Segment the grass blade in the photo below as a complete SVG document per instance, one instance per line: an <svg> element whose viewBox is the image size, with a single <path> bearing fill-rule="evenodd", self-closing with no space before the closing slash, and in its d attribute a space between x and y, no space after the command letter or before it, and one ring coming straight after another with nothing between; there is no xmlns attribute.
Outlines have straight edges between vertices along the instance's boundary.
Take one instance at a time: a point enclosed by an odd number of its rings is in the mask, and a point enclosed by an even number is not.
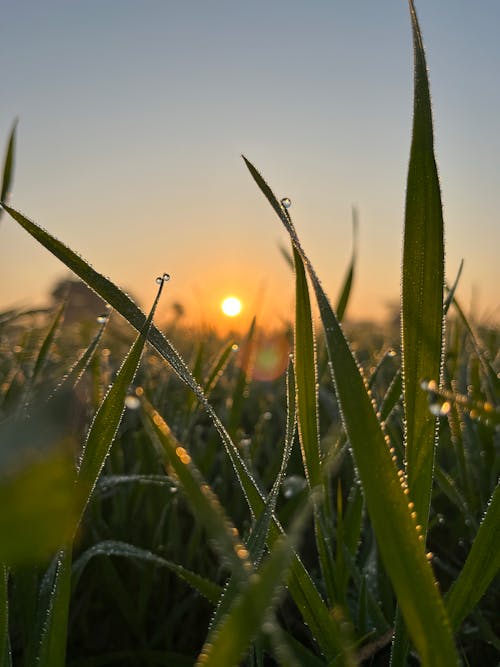
<svg viewBox="0 0 500 667"><path fill-rule="evenodd" d="M433 131L431 105L426 63L421 34L413 4L410 0L414 48L414 104L413 129L407 183L402 278L402 357L405 422L405 440L408 482L411 497L416 507L420 525L426 530L429 510L436 435L436 418L430 413L427 398L419 385L422 380L440 378L443 340L444 245L442 208L439 182L433 147Z"/></svg>
<svg viewBox="0 0 500 667"><path fill-rule="evenodd" d="M352 212L353 247L351 260L336 307L337 321L342 322L348 304L354 278L357 250L357 240L358 218L358 214L357 209L353 207Z"/></svg>
<svg viewBox="0 0 500 667"><path fill-rule="evenodd" d="M97 556L116 556L136 560L140 562L152 563L159 567L163 567L174 573L213 604L217 603L222 592L222 588L208 579L177 564L163 558L149 551L127 543L111 540L106 540L94 545L85 551L73 564L72 577L72 588L76 587L85 568L91 559Z"/></svg>
<svg viewBox="0 0 500 667"><path fill-rule="evenodd" d="M457 658L450 629L442 600L437 592L431 568L425 557L423 546L408 506L407 489L403 488L387 445L362 373L352 353L316 274L303 250L288 213L280 206L270 188L252 164L245 159L246 164L259 187L281 219L309 273L315 292L325 333L333 377L345 427L364 492L367 506L385 565L390 576L413 640L425 665L456 665Z"/></svg>
<svg viewBox="0 0 500 667"><path fill-rule="evenodd" d="M471 612L482 596L493 579L498 573L500 569L500 550L498 546L500 542L500 485L497 485L490 501L488 508L479 528L464 566L459 576L446 596L446 605L452 627L457 631L466 616Z"/></svg>
<svg viewBox="0 0 500 667"><path fill-rule="evenodd" d="M67 637L69 602L71 590L71 547L67 546L58 554L54 584L50 598L49 606L46 611L46 615L37 664L40 667L61 667L65 665Z"/></svg>
<svg viewBox="0 0 500 667"><path fill-rule="evenodd" d="M10 647L9 646L9 611L8 588L8 583L9 575L7 567L4 565L0 565L0 667L8 667L11 663Z"/></svg>
<svg viewBox="0 0 500 667"><path fill-rule="evenodd" d="M5 156L3 168L2 181L0 193L0 200L3 204L9 197L13 178L13 176L15 149L16 137L17 119L13 125L9 138L7 149ZM2 209L0 205L0 219L2 215Z"/></svg>
<svg viewBox="0 0 500 667"><path fill-rule="evenodd" d="M298 428L304 469L310 489L324 488L322 502L314 507L314 519L316 543L323 577L329 601L332 606L335 599L335 579L332 552L326 536L325 526L333 524L332 517L327 515L330 504L328 496L328 485L323 476L322 467L322 457L319 438L318 381L314 332L308 287L304 267L296 248L293 247L296 283L295 348L295 369Z"/></svg>
<svg viewBox="0 0 500 667"><path fill-rule="evenodd" d="M110 389L95 416L84 446L79 466L77 482L77 490L83 499L86 507L117 432L124 410L125 399L128 389L134 378L137 371L151 326L155 311L164 285L164 279L161 278L157 295L149 315L141 332L136 339L120 369Z"/></svg>

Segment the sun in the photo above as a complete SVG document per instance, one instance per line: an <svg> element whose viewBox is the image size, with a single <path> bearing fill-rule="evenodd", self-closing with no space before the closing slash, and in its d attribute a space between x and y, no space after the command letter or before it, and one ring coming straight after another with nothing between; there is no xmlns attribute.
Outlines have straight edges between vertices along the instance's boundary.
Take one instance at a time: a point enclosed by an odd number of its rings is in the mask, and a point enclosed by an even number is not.
<svg viewBox="0 0 500 667"><path fill-rule="evenodd" d="M234 296L228 296L222 301L221 306L222 311L226 316L230 317L234 317L240 314L242 309L242 305L241 300Z"/></svg>

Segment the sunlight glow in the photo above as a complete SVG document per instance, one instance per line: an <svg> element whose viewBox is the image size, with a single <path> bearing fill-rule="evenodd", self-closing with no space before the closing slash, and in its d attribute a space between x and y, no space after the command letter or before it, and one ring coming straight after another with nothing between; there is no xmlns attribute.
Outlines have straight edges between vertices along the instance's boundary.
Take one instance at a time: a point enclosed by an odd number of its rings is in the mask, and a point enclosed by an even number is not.
<svg viewBox="0 0 500 667"><path fill-rule="evenodd" d="M242 303L238 298L233 296L229 296L222 301L221 306L222 311L226 316L231 317L235 317L241 312L242 308Z"/></svg>

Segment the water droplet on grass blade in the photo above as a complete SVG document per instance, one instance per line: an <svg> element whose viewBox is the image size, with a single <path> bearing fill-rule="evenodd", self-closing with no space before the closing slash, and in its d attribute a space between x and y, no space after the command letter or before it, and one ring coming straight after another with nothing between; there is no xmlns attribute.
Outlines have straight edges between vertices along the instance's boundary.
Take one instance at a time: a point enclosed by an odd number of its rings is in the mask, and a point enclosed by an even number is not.
<svg viewBox="0 0 500 667"><path fill-rule="evenodd" d="M291 200L287 197L285 197L281 199L281 203L283 207L287 209L290 208L291 204Z"/></svg>
<svg viewBox="0 0 500 667"><path fill-rule="evenodd" d="M106 322L108 316L106 315L108 314L101 314L97 317L97 322L100 324L104 324L102 323Z"/></svg>
<svg viewBox="0 0 500 667"><path fill-rule="evenodd" d="M307 483L305 478L299 475L291 475L284 480L282 486L282 492L284 497L288 499L293 497L299 493L305 488Z"/></svg>
<svg viewBox="0 0 500 667"><path fill-rule="evenodd" d="M138 397L133 395L128 395L125 399L125 405L128 409L133 410L137 410L140 406L140 401Z"/></svg>
<svg viewBox="0 0 500 667"><path fill-rule="evenodd" d="M168 273L164 273L162 277L164 282L165 282L169 281L171 277L170 276Z"/></svg>

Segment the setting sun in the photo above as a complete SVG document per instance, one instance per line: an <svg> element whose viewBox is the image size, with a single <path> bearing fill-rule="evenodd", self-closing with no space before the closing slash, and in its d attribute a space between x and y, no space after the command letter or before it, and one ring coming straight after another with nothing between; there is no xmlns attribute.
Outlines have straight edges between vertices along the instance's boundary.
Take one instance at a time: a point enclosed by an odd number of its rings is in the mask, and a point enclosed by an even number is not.
<svg viewBox="0 0 500 667"><path fill-rule="evenodd" d="M221 306L222 311L226 316L231 317L235 317L241 312L242 308L242 303L238 298L233 296L229 296L222 301Z"/></svg>

